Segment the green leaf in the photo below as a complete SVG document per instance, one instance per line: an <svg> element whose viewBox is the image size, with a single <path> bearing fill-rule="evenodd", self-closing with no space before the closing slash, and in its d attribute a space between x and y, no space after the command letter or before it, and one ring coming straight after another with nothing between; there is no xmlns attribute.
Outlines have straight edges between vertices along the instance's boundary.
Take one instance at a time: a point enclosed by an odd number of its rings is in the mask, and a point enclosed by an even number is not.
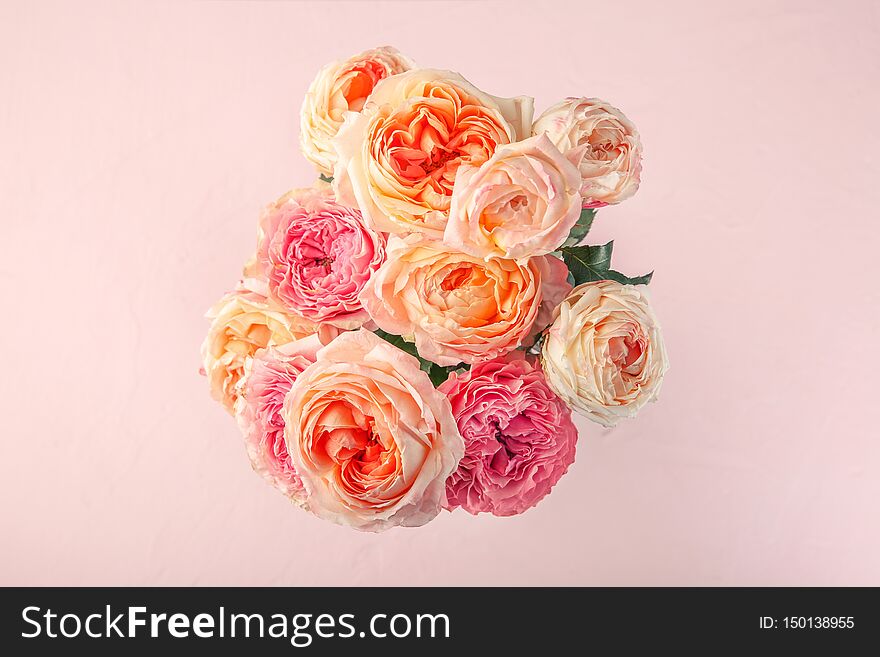
<svg viewBox="0 0 880 657"><path fill-rule="evenodd" d="M463 367L460 365L444 367L425 359L420 356L414 343L408 342L401 336L390 334L377 328L374 333L381 338L409 354L413 356L419 361L420 369L427 374L435 387L443 383L448 377L451 372Z"/></svg>
<svg viewBox="0 0 880 657"><path fill-rule="evenodd" d="M414 356L421 361L423 360L419 355L415 344L411 342L408 342L401 336L390 334L377 328L374 332L376 335L409 354Z"/></svg>
<svg viewBox="0 0 880 657"><path fill-rule="evenodd" d="M450 373L455 370L457 366L444 367L431 363L428 373L431 380L435 387L437 387L446 381Z"/></svg>
<svg viewBox="0 0 880 657"><path fill-rule="evenodd" d="M621 273L614 270L609 270L607 273L607 278L623 284L634 285L646 285L650 283L653 275L653 271L641 276L633 277L629 277Z"/></svg>
<svg viewBox="0 0 880 657"><path fill-rule="evenodd" d="M322 172L319 176L319 180L320 180L327 183L332 183L333 179L332 175L331 177L325 176Z"/></svg>
<svg viewBox="0 0 880 657"><path fill-rule="evenodd" d="M638 277L629 277L611 268L611 258L613 250L613 240L603 245L590 246L563 247L561 251L562 257L568 267L574 285L604 280L613 280L622 284L635 285L646 285L652 280L653 272Z"/></svg>
<svg viewBox="0 0 880 657"><path fill-rule="evenodd" d="M596 213L596 209L586 208L581 211L579 219L572 228L567 239L562 245L567 247L575 246L581 242L589 232Z"/></svg>
<svg viewBox="0 0 880 657"><path fill-rule="evenodd" d="M575 285L607 279L613 248L613 240L603 245L595 246L585 246L565 247L561 249L563 259L573 277Z"/></svg>
<svg viewBox="0 0 880 657"><path fill-rule="evenodd" d="M541 354L542 350L543 344L546 338L546 334L543 330L536 338L534 343L529 347L525 349L526 352L533 355L537 355Z"/></svg>

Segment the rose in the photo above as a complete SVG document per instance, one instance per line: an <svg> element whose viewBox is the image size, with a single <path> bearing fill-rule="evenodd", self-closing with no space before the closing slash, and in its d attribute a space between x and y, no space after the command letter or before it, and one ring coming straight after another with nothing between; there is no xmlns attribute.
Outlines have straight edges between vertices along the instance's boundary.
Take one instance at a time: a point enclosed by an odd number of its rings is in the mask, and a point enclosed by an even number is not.
<svg viewBox="0 0 880 657"><path fill-rule="evenodd" d="M373 320L383 330L413 340L422 357L444 366L487 360L516 348L549 322L553 309L571 288L566 280L568 271L562 261L552 256L540 256L521 263L514 260L494 258L487 261L452 250L417 233L405 237L393 236L389 239L386 261L364 288L360 299Z"/></svg>
<svg viewBox="0 0 880 657"><path fill-rule="evenodd" d="M360 207L367 221L377 229L393 233L423 231L438 239L442 237L457 169L462 163L478 166L490 158L497 146L527 137L532 113L532 98L502 99L483 93L455 72L422 69L411 71L379 81L361 114L348 116L336 139L338 157L333 183L340 202Z"/></svg>
<svg viewBox="0 0 880 657"><path fill-rule="evenodd" d="M270 347L258 350L245 366L245 373L240 382L240 392L235 405L235 416L244 435L248 454L254 470L298 504L305 502L305 490L288 454L283 435L284 422L280 412L283 401L297 375L314 361L316 351L322 345L316 334L276 347Z"/></svg>
<svg viewBox="0 0 880 657"><path fill-rule="evenodd" d="M446 243L471 255L487 258L492 257L521 258L549 253L561 246L580 216L582 201L579 191L581 180L579 170L561 154L544 134L517 143L499 146L492 157L478 168L463 166L459 169L454 186L449 217L443 238Z"/></svg>
<svg viewBox="0 0 880 657"><path fill-rule="evenodd" d="M445 507L451 510L460 507L473 514L487 512L499 516L517 515L536 505L562 477L574 461L578 432L572 421L570 409L548 386L541 370L533 358L517 351L507 356L478 364L463 374L453 373L438 389L448 395L457 424L465 443L465 453L457 469L447 481Z"/></svg>
<svg viewBox="0 0 880 657"><path fill-rule="evenodd" d="M244 371L245 363L257 350L273 345L280 345L316 332L319 328L315 323L286 311L258 292L241 287L220 299L207 313L207 317L213 321L202 347L203 371L208 379L212 397L221 403L232 414L239 392L238 385ZM330 326L323 330L328 337L334 331Z"/></svg>
<svg viewBox="0 0 880 657"><path fill-rule="evenodd" d="M285 307L315 322L326 322L344 329L357 328L369 319L357 297L366 282L385 259L385 237L369 228L363 223L360 212L338 204L329 189L301 189L290 192L265 210L261 218L256 255L245 273L266 279L269 296Z"/></svg>
<svg viewBox="0 0 880 657"><path fill-rule="evenodd" d="M333 141L343 122L345 112L359 112L379 80L413 68L413 62L393 48L387 46L365 51L342 62L335 62L323 67L311 84L302 104L300 142L304 156L317 167L320 173L328 176L332 174L336 159Z"/></svg>
<svg viewBox="0 0 880 657"><path fill-rule="evenodd" d="M284 398L298 375L315 360L316 354L322 343L318 335L314 334L277 347L269 347L258 350L245 366L245 374L240 383L240 393L235 404L235 416L245 438L246 449L253 468L260 475L298 505L305 505L307 494L288 452L284 437L284 421L281 410Z"/></svg>
<svg viewBox="0 0 880 657"><path fill-rule="evenodd" d="M427 374L420 370L418 360L364 329L344 333L317 352L316 362L298 375L285 399L282 411L287 447L308 494L308 507L316 516L363 530L380 531L395 526L421 526L439 514L446 478L454 471L465 449L445 396L434 388Z"/></svg>
<svg viewBox="0 0 880 657"><path fill-rule="evenodd" d="M635 126L616 108L597 98L567 98L548 109L537 119L533 127L533 134L545 133L556 146L578 164L582 178L581 194L584 200L584 206L593 208L618 203L633 195L638 189L640 179L642 146Z"/></svg>
<svg viewBox="0 0 880 657"><path fill-rule="evenodd" d="M634 417L640 408L657 397L668 363L659 325L650 306L643 286L626 285L607 280L582 284L574 288L555 313L555 319L546 334L542 349L543 367L550 386L569 404L588 418L605 426L613 426L623 417Z"/></svg>

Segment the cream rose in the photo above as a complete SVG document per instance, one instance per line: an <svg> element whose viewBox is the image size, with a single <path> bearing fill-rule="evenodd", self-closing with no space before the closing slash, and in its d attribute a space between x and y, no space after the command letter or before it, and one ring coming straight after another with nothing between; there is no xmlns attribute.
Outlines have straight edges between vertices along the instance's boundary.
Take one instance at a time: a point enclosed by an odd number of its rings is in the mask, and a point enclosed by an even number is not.
<svg viewBox="0 0 880 657"><path fill-rule="evenodd" d="M580 215L582 204L580 193L581 178L578 170L544 134L523 141L499 147L491 158L478 168L464 166L460 168L454 185L449 218L444 235L444 242L470 255L484 257L524 258L550 253L562 245Z"/></svg>
<svg viewBox="0 0 880 657"><path fill-rule="evenodd" d="M211 320L211 326L201 348L204 373L208 379L212 397L232 413L240 392L239 383L245 372L246 361L258 350L268 346L281 345L314 333L319 329L317 324L286 311L258 292L241 287L221 298L205 315Z"/></svg>
<svg viewBox="0 0 880 657"><path fill-rule="evenodd" d="M417 69L378 82L361 114L348 114L336 140L338 157L333 184L340 201L360 208L368 222L379 230L392 233L425 232L437 239L442 238L457 170L463 164L478 166L490 158L497 146L520 140L529 135L533 102L531 98L501 99L482 92L455 72Z"/></svg>
<svg viewBox="0 0 880 657"><path fill-rule="evenodd" d="M344 333L317 352L316 362L300 372L286 396L282 410L287 448L308 496L308 509L320 517L362 530L379 531L395 526L421 526L439 514L447 477L456 469L465 449L448 401L434 386L415 358L364 329Z"/></svg>
<svg viewBox="0 0 880 657"><path fill-rule="evenodd" d="M555 392L574 409L586 417L607 427L613 426L623 417L634 417L644 404L657 398L668 363L659 325L649 304L644 287L627 285L608 280L583 284L574 288L556 311L554 322L547 331L542 350L542 363L548 382Z"/></svg>
<svg viewBox="0 0 880 657"><path fill-rule="evenodd" d="M487 360L517 348L536 330L542 329L541 321L549 322L550 313L571 288L566 281L568 271L562 261L552 256L540 256L521 263L510 259L493 258L488 261L449 249L444 245L416 233L405 237L393 236L389 239L386 260L362 291L360 299L370 316L381 329L414 341L420 356L443 366Z"/></svg>
<svg viewBox="0 0 880 657"><path fill-rule="evenodd" d="M567 98L546 110L534 123L533 130L534 135L546 134L557 147L578 165L582 179L581 193L584 200L584 207L594 208L618 203L630 197L637 191L640 181L642 148L636 128L620 111L604 101L596 98Z"/></svg>
<svg viewBox="0 0 880 657"><path fill-rule="evenodd" d="M311 84L302 104L300 141L303 154L323 175L332 175L336 157L333 141L342 124L346 112L359 112L378 81L413 68L413 63L394 48L386 46L365 51L342 62L335 62L323 67Z"/></svg>

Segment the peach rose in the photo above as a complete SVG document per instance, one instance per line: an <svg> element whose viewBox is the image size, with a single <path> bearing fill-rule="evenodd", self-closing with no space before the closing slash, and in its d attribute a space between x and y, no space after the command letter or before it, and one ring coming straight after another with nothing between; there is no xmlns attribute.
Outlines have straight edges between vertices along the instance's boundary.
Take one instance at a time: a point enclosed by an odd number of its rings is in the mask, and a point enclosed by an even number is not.
<svg viewBox="0 0 880 657"><path fill-rule="evenodd" d="M512 144L500 146L491 158L478 168L463 166L459 169L453 191L449 219L445 229L444 242L473 256L484 257L525 258L549 253L561 246L580 216L582 201L579 191L581 179L578 169L568 161L544 134Z"/></svg>
<svg viewBox="0 0 880 657"><path fill-rule="evenodd" d="M208 379L212 396L232 414L239 394L239 382L244 374L246 361L259 349L272 345L280 345L314 333L318 330L318 325L301 317L289 313L260 293L241 287L219 300L205 315L211 320L211 326L201 348L204 373Z"/></svg>
<svg viewBox="0 0 880 657"><path fill-rule="evenodd" d="M562 399L586 417L607 427L614 426L622 417L634 417L642 406L657 398L668 363L659 325L650 306L643 286L624 285L614 281L607 280L582 284L574 288L555 313L555 320L547 332L542 348L542 363L549 384Z"/></svg>
<svg viewBox="0 0 880 657"><path fill-rule="evenodd" d="M417 233L405 237L393 236L389 239L386 261L366 285L360 298L371 317L381 329L414 341L420 356L443 366L487 360L515 349L549 321L552 310L571 288L566 280L568 271L562 261L552 256L540 256L521 263L514 260L493 258L487 261L452 250Z"/></svg>
<svg viewBox="0 0 880 657"><path fill-rule="evenodd" d="M342 62L335 62L323 67L311 84L302 105L300 141L303 154L323 175L332 175L336 157L333 141L342 124L346 112L359 112L375 86L380 80L413 68L413 62L393 48L386 46L365 51Z"/></svg>
<svg viewBox="0 0 880 657"><path fill-rule="evenodd" d="M285 439L296 470L308 494L308 509L319 517L366 531L380 531L395 526L423 526L440 512L446 479L456 469L465 449L446 397L434 388L427 374L420 370L418 360L364 329L342 334L318 352L316 361L298 375L285 399L282 411L285 427Z"/></svg>
<svg viewBox="0 0 880 657"><path fill-rule="evenodd" d="M338 157L333 184L340 201L360 208L368 222L379 230L392 233L423 231L438 239L442 238L457 170L463 164L478 166L490 158L497 146L520 140L528 135L532 112L532 98L501 99L484 93L454 72L422 69L410 71L379 81L361 113L348 115L336 141Z"/></svg>
<svg viewBox="0 0 880 657"><path fill-rule="evenodd" d="M582 179L581 193L584 200L584 207L594 208L618 203L632 196L637 190L640 182L642 146L636 128L620 111L604 101L596 98L568 98L547 109L536 121L532 129L535 135L546 134L555 145L579 166Z"/></svg>

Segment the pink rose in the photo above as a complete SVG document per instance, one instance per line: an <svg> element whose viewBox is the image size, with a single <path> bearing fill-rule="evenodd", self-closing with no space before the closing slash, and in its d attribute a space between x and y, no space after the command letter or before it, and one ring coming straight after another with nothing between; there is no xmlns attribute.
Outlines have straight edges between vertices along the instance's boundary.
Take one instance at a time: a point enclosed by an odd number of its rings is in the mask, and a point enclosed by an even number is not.
<svg viewBox="0 0 880 657"><path fill-rule="evenodd" d="M516 349L549 323L553 310L571 288L567 281L568 270L561 260L549 255L532 258L525 262L498 258L486 260L458 252L418 234L389 237L387 260L362 291L361 300L372 318L381 329L413 341L422 357L444 366L479 362Z"/></svg>
<svg viewBox="0 0 880 657"><path fill-rule="evenodd" d="M482 257L524 258L550 253L562 245L580 215L582 204L580 193L581 177L577 167L568 160L545 135L506 145L499 146L492 157L478 168L462 165L457 175L453 192L449 219L445 227L444 242L471 255Z"/></svg>
<svg viewBox="0 0 880 657"><path fill-rule="evenodd" d="M446 482L446 509L460 507L473 514L487 512L499 516L517 515L534 506L545 497L573 463L578 432L572 421L570 409L549 387L535 359L516 352L507 356L475 365L471 370L462 374L453 373L438 389L447 394L459 429L465 442L465 454L455 472Z"/></svg>
<svg viewBox="0 0 880 657"><path fill-rule="evenodd" d="M417 359L364 329L344 333L317 352L316 362L298 375L285 399L282 413L288 450L308 495L308 509L319 517L362 530L379 531L395 526L420 526L438 515L447 478L456 468L465 448L445 396L434 388L427 374L421 370Z"/></svg>
<svg viewBox="0 0 880 657"><path fill-rule="evenodd" d="M328 323L343 329L357 328L369 319L357 297L365 284L385 259L385 237L365 225L358 210L343 206L335 201L329 189L300 189L290 192L265 210L261 218L257 251L253 262L249 264L246 273L265 278L270 296L280 304L315 322Z"/></svg>
<svg viewBox="0 0 880 657"><path fill-rule="evenodd" d="M284 398L298 375L315 360L316 354L322 345L319 335L315 334L277 347L270 347L259 350L247 364L235 408L236 418L244 436L247 452L254 470L294 502L302 506L306 500L306 492L290 458L284 438L284 421L281 411Z"/></svg>
<svg viewBox="0 0 880 657"><path fill-rule="evenodd" d="M582 179L581 193L584 200L584 206L593 208L618 203L633 195L637 191L640 181L642 148L637 129L618 109L597 98L567 98L546 110L534 123L533 135L546 134L557 147L578 165Z"/></svg>

